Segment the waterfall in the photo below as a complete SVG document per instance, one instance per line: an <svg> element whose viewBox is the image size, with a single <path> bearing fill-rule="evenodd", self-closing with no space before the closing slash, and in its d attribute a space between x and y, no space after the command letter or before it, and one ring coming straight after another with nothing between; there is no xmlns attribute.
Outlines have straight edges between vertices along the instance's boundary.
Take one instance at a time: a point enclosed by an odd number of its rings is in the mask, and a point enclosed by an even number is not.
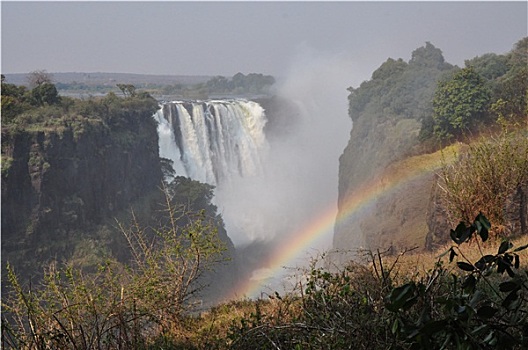
<svg viewBox="0 0 528 350"><path fill-rule="evenodd" d="M192 102L176 101L164 103L154 116L158 123L158 128L160 151L160 156L172 160L176 175L186 176L196 180L214 185L218 185L238 177L248 177L257 175L262 172L262 162L269 147L263 131L266 121L264 110L258 103L245 100L213 100Z"/></svg>

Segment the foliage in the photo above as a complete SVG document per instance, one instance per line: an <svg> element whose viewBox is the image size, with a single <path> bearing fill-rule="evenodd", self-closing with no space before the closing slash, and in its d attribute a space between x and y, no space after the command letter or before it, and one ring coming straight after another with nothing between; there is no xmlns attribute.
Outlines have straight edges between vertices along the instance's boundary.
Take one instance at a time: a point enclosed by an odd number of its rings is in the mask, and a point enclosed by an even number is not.
<svg viewBox="0 0 528 350"><path fill-rule="evenodd" d="M133 220L130 227L120 226L134 258L132 265L124 266L112 260L106 261L95 274L87 275L70 266L59 268L53 265L46 271L43 284L38 288L22 285L13 270L9 268L10 291L3 296L2 335L2 345L7 348L45 349L51 348L70 349L87 349L144 348L163 339L167 342L167 334L177 335L202 287L201 274L214 267L220 258L223 247L217 236L217 230L201 214L176 211L167 196L167 208L168 224L157 229L152 237ZM188 216L188 224L182 227L175 224L184 216Z"/></svg>
<svg viewBox="0 0 528 350"><path fill-rule="evenodd" d="M499 55L492 53L488 53L465 61L465 67L473 67L480 75L488 80L492 81L496 79L501 77L508 72L508 61L507 57L503 55Z"/></svg>
<svg viewBox="0 0 528 350"><path fill-rule="evenodd" d="M167 185L167 191L173 203L177 203L181 206L184 206L194 211L201 210L205 210L206 213L210 215L215 215L217 207L210 202L212 202L214 186L181 176L177 176L171 183Z"/></svg>
<svg viewBox="0 0 528 350"><path fill-rule="evenodd" d="M121 90L122 94L126 97L130 97L135 95L136 93L136 87L132 84L117 84L116 86Z"/></svg>
<svg viewBox="0 0 528 350"><path fill-rule="evenodd" d="M474 235L479 236L483 242L487 240L491 225L485 216L479 213L471 225L460 223L455 230L451 230L451 238L457 244L448 250L450 263L459 255L463 258L456 263L463 275L461 279L453 273L451 283L447 279L446 271L440 263L427 280L417 282L410 282L393 289L389 295L386 307L395 315L391 330L414 348L465 349L474 349L525 348L528 344L528 314L526 294L528 290L528 274L514 272L519 269L520 263L518 252L526 249L528 244L514 249L510 241L502 241L496 254L483 255L478 261L472 262L464 256L459 246L471 240ZM494 270L500 276L506 272L510 279L497 279L492 276Z"/></svg>
<svg viewBox="0 0 528 350"><path fill-rule="evenodd" d="M426 42L426 45L417 49L412 53L412 57L409 64L425 67L434 68L442 70L446 68L450 68L450 65L446 65L443 55L441 50L437 48L429 42Z"/></svg>
<svg viewBox="0 0 528 350"><path fill-rule="evenodd" d="M205 84L208 90L209 94L227 93L229 94L260 93L265 93L269 92L270 87L275 83L275 79L271 76L258 73L249 73L247 76L239 72L230 79L222 76L217 76L210 79Z"/></svg>
<svg viewBox="0 0 528 350"><path fill-rule="evenodd" d="M27 93L27 89L23 86L17 86L6 82L4 75L2 75L1 88L1 110L2 120L4 124L12 121L19 114L30 107L29 103L29 99Z"/></svg>
<svg viewBox="0 0 528 350"><path fill-rule="evenodd" d="M434 268L425 273L412 276L398 277L398 259L404 252L387 264L385 255L379 252L366 254L368 264L351 264L344 269L336 272L312 265L298 291L292 294L270 296L270 301L256 300L252 311L232 326L229 335L231 349L257 348L262 349L286 348L291 349L424 349L518 349L525 348L528 343L528 273L520 270L520 253L527 248L528 244L516 248L508 241L502 242L495 254L482 254L473 262L460 247L477 236L483 241L488 241L491 224L483 214L479 214L469 226L461 222L450 234L455 244L440 256ZM447 256L452 263L456 257L456 269L451 272L441 259Z"/></svg>
<svg viewBox="0 0 528 350"><path fill-rule="evenodd" d="M417 49L413 52L411 60L407 63L401 59L395 60L390 58L374 71L371 80L364 82L357 88L349 88L349 114L353 121L357 121L363 113L367 118L377 115L383 115L385 120L392 117L403 118L413 118L419 120L423 119L432 107L431 103L436 81L446 72L452 69L452 66L444 62L441 50L435 47L428 41L425 46Z"/></svg>
<svg viewBox="0 0 528 350"><path fill-rule="evenodd" d="M55 85L48 83L42 83L37 86L31 90L31 95L36 104L39 106L56 104L60 102L60 98L57 91Z"/></svg>
<svg viewBox="0 0 528 350"><path fill-rule="evenodd" d="M524 129L514 132L502 131L499 135L481 140L470 145L467 151L459 155L457 161L449 165L445 165L440 175L443 198L451 223L457 218L469 222L481 210L485 211L490 219L498 226L496 233L511 234L511 227L507 227L508 218L505 210L513 199L528 185L528 138ZM523 211L522 207L518 210Z"/></svg>
<svg viewBox="0 0 528 350"><path fill-rule="evenodd" d="M250 348L269 349L285 348L290 349L365 349L397 347L398 342L396 338L385 325L389 320L389 314L384 308L383 298L391 288L395 263L387 268L383 265L382 254L378 250L377 254L367 253L366 257L371 266L352 263L343 269L334 272L317 265L326 258L314 259L304 278L299 281L299 289L296 293L282 296L277 293L269 298L276 306L265 313L260 300L255 302L254 311L233 325L229 337L232 342L230 349L246 349Z"/></svg>
<svg viewBox="0 0 528 350"><path fill-rule="evenodd" d="M528 91L528 36L518 42L510 52L505 55L499 55L490 53L465 61L466 67L456 73L449 79L440 82L435 92L432 122L428 120L424 127L430 128L438 139L447 140L458 138L468 131L476 131L478 126L492 125L496 120L492 116L496 117L500 120L515 121L524 119L528 113L527 101Z"/></svg>
<svg viewBox="0 0 528 350"><path fill-rule="evenodd" d="M472 129L480 122L484 119L490 100L490 91L484 79L471 66L457 71L450 80L440 82L434 95L433 106L434 134L441 139L448 139L454 136L459 136L463 133Z"/></svg>

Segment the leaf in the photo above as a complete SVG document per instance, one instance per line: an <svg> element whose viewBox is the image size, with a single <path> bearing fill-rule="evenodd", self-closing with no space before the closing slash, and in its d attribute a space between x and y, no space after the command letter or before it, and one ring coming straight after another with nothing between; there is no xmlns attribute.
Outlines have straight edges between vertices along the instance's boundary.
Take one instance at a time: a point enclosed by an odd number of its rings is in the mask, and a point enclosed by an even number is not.
<svg viewBox="0 0 528 350"><path fill-rule="evenodd" d="M515 269L518 269L520 265L519 257L516 253L514 258L515 260L514 265Z"/></svg>
<svg viewBox="0 0 528 350"><path fill-rule="evenodd" d="M515 277L515 274L511 268L509 264L507 267L506 265L506 271L508 275L512 278Z"/></svg>
<svg viewBox="0 0 528 350"><path fill-rule="evenodd" d="M494 339L495 338L495 334L494 331L491 331L483 341L485 343L489 343L491 346L491 343Z"/></svg>
<svg viewBox="0 0 528 350"><path fill-rule="evenodd" d="M502 274L505 270L508 265L504 261L503 259L499 259L497 262L497 273Z"/></svg>
<svg viewBox="0 0 528 350"><path fill-rule="evenodd" d="M480 236L483 242L485 242L489 237L489 231L491 228L491 224L487 218L480 212L477 216L474 221L474 224L477 230L477 232Z"/></svg>
<svg viewBox="0 0 528 350"><path fill-rule="evenodd" d="M475 267L476 267L480 270L484 270L487 264L495 260L495 256L491 255L485 255L475 263Z"/></svg>
<svg viewBox="0 0 528 350"><path fill-rule="evenodd" d="M505 242L502 242L498 250L498 254L502 254L504 253L513 246L511 242L507 241L503 241Z"/></svg>
<svg viewBox="0 0 528 350"><path fill-rule="evenodd" d="M518 299L517 290L514 290L508 294L504 300L501 305L505 308L508 309L514 309L517 303L514 302Z"/></svg>
<svg viewBox="0 0 528 350"><path fill-rule="evenodd" d="M476 280L474 276L472 275L468 275L464 280L464 281L461 286L462 286L463 289L467 291L473 291L476 285Z"/></svg>
<svg viewBox="0 0 528 350"><path fill-rule="evenodd" d="M485 297L485 295L481 292L477 290L474 294L469 303L469 306L473 309L475 309L476 305L480 303L480 301L484 299Z"/></svg>
<svg viewBox="0 0 528 350"><path fill-rule="evenodd" d="M431 335L438 332L444 331L447 324L447 320L439 320L435 321L431 321L427 323L422 327L421 332L427 334L427 335Z"/></svg>
<svg viewBox="0 0 528 350"><path fill-rule="evenodd" d="M453 241L458 244L460 244L460 242L456 234L455 230L451 229L450 232L450 236Z"/></svg>
<svg viewBox="0 0 528 350"><path fill-rule="evenodd" d="M473 271L475 270L474 266L468 263L464 262L457 262L457 266L461 269L465 271Z"/></svg>
<svg viewBox="0 0 528 350"><path fill-rule="evenodd" d="M515 252L521 251L523 250L527 248L528 248L528 244L521 246L517 248L514 250L512 251Z"/></svg>
<svg viewBox="0 0 528 350"><path fill-rule="evenodd" d="M493 317L498 311L499 310L489 305L482 305L477 311L478 318L479 317L483 319L489 319Z"/></svg>
<svg viewBox="0 0 528 350"><path fill-rule="evenodd" d="M391 331L392 331L392 334L396 334L399 328L399 319L396 318L393 323Z"/></svg>
<svg viewBox="0 0 528 350"><path fill-rule="evenodd" d="M450 250L449 262L452 262L455 256L459 256L458 255L454 250L452 247Z"/></svg>
<svg viewBox="0 0 528 350"><path fill-rule="evenodd" d="M487 229L487 230L491 229L491 224L487 218L480 212L475 219L475 222L477 222L481 224L483 228Z"/></svg>
<svg viewBox="0 0 528 350"><path fill-rule="evenodd" d="M390 292L389 297L390 302L385 306L391 311L396 312L401 308L405 306L406 308L410 307L409 303L412 303L414 298L414 294L416 287L414 283L408 283L399 287L395 288Z"/></svg>
<svg viewBox="0 0 528 350"><path fill-rule="evenodd" d="M488 239L489 235L489 231L485 227L481 227L481 228L482 229L478 230L478 234L479 234L483 242L484 242Z"/></svg>
<svg viewBox="0 0 528 350"><path fill-rule="evenodd" d="M455 234L456 240L454 241L458 243L458 244L462 243L466 241L470 238L472 234L475 230L476 229L472 226L468 227L464 224L466 223L460 222L455 229Z"/></svg>
<svg viewBox="0 0 528 350"><path fill-rule="evenodd" d="M518 283L514 281L507 281L499 284L499 290L502 292L508 292L518 289L516 290L520 289L520 287Z"/></svg>

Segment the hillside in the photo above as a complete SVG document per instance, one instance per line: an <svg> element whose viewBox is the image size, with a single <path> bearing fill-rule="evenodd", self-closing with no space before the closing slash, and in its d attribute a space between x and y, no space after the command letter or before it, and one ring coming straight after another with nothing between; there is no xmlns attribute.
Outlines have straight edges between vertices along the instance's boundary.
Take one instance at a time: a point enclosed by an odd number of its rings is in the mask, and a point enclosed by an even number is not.
<svg viewBox="0 0 528 350"><path fill-rule="evenodd" d="M438 173L454 159L452 150L435 151L455 141L459 144L470 143L478 133L485 135L487 130L497 130L493 121L499 115L517 115L510 110L506 113L490 108L499 100L513 106L527 88L517 82L513 88L514 75L523 70L522 63L516 63L526 44L526 40L519 42L512 52L504 56L490 54L467 61L464 70L444 62L441 51L429 43L414 51L410 61L389 59L372 74L372 79L363 83L356 89L351 88L349 98L349 113L353 123L350 140L340 159L339 192L339 212L335 227L334 248L354 251L358 247L373 249L398 249L416 247L424 249L433 247L432 237L445 243L448 238L440 232L448 232L448 228L462 218L450 217L440 203L438 187ZM475 71L486 94L488 112L474 115L474 119L458 129L449 129L450 136L441 133L445 125L440 120L439 87L454 83L460 74L466 71ZM515 94L507 96L501 88L501 83ZM521 121L524 106L516 109L521 112ZM525 215L520 219L525 226ZM526 195L526 188L520 192Z"/></svg>

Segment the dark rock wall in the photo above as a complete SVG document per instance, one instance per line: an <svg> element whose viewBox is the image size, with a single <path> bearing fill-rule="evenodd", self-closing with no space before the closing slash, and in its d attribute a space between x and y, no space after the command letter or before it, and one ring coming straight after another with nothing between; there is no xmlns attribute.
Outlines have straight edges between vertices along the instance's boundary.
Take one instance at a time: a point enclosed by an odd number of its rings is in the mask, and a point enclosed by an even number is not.
<svg viewBox="0 0 528 350"><path fill-rule="evenodd" d="M118 211L126 209L132 202L161 186L162 177L158 154L158 138L155 123L147 123L128 130L124 133L111 129L101 122L87 121L82 124L82 132L69 125L54 130L24 131L3 130L2 144L3 154L12 160L10 166L2 174L2 255L18 254L28 254L32 260L44 261L61 255L61 249L48 249L50 245L56 246L63 242L62 250L67 251L66 244L73 234L77 234L114 216ZM133 142L123 142L124 136L132 137Z"/></svg>

